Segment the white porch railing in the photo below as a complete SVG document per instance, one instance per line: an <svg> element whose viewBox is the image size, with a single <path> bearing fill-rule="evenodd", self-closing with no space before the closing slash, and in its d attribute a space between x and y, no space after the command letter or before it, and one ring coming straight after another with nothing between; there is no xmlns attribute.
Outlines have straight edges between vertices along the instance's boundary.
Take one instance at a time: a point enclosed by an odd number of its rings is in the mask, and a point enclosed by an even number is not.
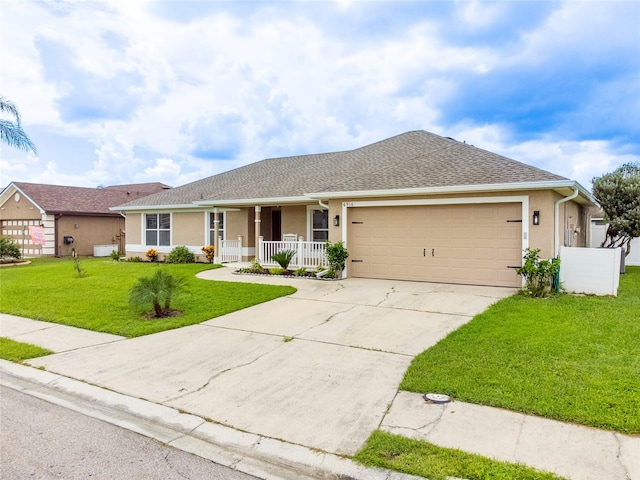
<svg viewBox="0 0 640 480"><path fill-rule="evenodd" d="M263 237L259 237L258 254L258 260L264 266L277 266L278 264L272 260L272 255L283 250L295 250L296 254L289 265L289 269L302 267L311 268L315 268L321 265L328 266L325 250L326 242L314 242L304 241L302 237L295 241L264 241Z"/></svg>
<svg viewBox="0 0 640 480"><path fill-rule="evenodd" d="M239 236L237 240L220 240L220 263L240 262L242 259L242 237Z"/></svg>

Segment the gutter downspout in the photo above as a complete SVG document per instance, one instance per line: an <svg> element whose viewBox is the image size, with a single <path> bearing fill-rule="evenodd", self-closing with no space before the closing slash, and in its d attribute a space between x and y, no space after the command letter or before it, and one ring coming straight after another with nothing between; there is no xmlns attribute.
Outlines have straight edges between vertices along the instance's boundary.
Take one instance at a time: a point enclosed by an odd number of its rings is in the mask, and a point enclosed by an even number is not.
<svg viewBox="0 0 640 480"><path fill-rule="evenodd" d="M554 209L554 257L557 258L559 253L559 229L558 225L559 209L559 205L563 203L567 202L577 197L579 193L578 187L574 187L574 192L570 195L555 202Z"/></svg>
<svg viewBox="0 0 640 480"><path fill-rule="evenodd" d="M323 203L322 200L319 199L318 201L319 205L328 210L329 210L329 206L328 205Z"/></svg>

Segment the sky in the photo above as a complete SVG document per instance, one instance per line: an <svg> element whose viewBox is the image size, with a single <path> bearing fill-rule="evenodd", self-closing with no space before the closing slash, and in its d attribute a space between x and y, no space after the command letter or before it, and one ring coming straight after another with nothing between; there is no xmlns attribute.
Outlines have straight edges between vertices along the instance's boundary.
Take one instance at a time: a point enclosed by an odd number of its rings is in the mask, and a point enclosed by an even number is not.
<svg viewBox="0 0 640 480"><path fill-rule="evenodd" d="M14 181L91 187L159 181L175 187L266 158L350 150L412 130L424 130L450 137L575 180L590 189L592 179L640 157L640 1L254 1L93 1L1 0L0 5L0 94L18 106L24 130L38 147L37 155L0 144L0 188Z"/></svg>

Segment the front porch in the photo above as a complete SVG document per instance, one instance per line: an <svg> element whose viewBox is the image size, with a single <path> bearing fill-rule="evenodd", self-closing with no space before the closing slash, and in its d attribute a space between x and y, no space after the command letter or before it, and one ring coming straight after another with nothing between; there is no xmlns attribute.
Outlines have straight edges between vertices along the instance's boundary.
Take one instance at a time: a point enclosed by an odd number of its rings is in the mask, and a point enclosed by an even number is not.
<svg viewBox="0 0 640 480"><path fill-rule="evenodd" d="M303 237L299 237L295 240L273 241L265 241L263 237L259 237L256 258L260 264L266 267L271 267L279 265L271 257L279 251L291 250L296 252L289 265L290 268L297 268L304 267L310 269L314 269L320 266L324 267L328 267L326 255L326 242L322 242L304 241ZM240 237L236 240L220 240L220 245L219 254L217 258L220 263L233 263L243 261L242 250L243 252L242 237Z"/></svg>

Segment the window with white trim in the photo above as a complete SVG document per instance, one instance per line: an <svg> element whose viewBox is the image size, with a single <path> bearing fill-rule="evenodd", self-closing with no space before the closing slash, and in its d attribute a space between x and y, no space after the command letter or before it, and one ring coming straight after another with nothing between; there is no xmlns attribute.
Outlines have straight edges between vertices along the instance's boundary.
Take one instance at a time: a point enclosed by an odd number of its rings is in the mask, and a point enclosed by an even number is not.
<svg viewBox="0 0 640 480"><path fill-rule="evenodd" d="M328 240L329 236L329 221L328 210L324 209L311 209L311 240L317 242L323 242Z"/></svg>
<svg viewBox="0 0 640 480"><path fill-rule="evenodd" d="M171 223L171 213L161 213L159 214L145 214L145 241L147 246L170 246L171 230L170 231Z"/></svg>
<svg viewBox="0 0 640 480"><path fill-rule="evenodd" d="M224 212L219 212L218 215L219 220L218 229L219 240L224 240L225 236L224 231L225 231L224 216ZM209 245L214 245L214 214L212 211L209 215Z"/></svg>

